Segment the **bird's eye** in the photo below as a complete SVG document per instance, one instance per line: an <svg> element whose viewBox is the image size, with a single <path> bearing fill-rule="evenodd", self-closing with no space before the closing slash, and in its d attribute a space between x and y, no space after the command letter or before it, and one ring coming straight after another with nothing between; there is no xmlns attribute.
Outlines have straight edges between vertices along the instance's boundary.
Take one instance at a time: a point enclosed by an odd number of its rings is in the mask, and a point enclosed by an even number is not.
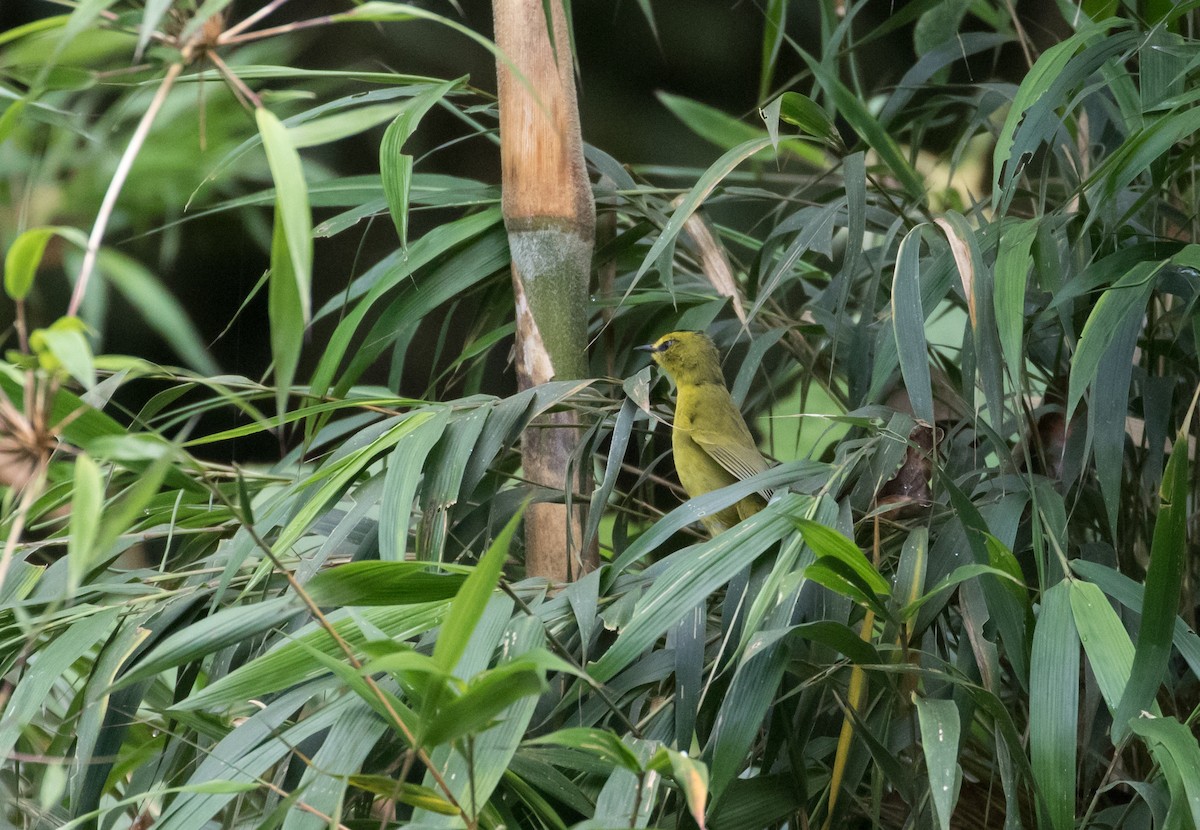
<svg viewBox="0 0 1200 830"><path fill-rule="evenodd" d="M672 339L670 339L663 342L660 347L660 350L665 350L676 344L679 341Z"/></svg>

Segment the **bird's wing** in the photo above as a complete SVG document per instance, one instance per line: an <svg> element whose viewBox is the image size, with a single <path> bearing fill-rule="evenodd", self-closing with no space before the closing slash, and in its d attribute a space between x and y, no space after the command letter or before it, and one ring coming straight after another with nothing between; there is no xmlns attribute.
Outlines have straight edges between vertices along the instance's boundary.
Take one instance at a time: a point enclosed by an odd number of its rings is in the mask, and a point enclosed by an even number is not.
<svg viewBox="0 0 1200 830"><path fill-rule="evenodd" d="M770 465L746 435L744 441L738 436L712 432L701 429L693 429L689 436L711 457L738 480L745 479L769 469ZM770 490L759 491L768 501L772 494Z"/></svg>

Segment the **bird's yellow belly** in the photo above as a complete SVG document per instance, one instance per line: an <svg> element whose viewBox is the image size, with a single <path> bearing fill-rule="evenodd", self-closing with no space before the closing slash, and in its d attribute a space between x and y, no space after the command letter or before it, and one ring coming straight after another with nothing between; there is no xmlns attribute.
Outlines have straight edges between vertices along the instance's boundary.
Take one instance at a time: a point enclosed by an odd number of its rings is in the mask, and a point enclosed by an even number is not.
<svg viewBox="0 0 1200 830"><path fill-rule="evenodd" d="M677 425L673 431L672 440L675 464L681 483L691 499L734 483L735 478L710 456ZM738 505L734 504L717 513L705 518L705 524L713 534L732 526L739 521Z"/></svg>

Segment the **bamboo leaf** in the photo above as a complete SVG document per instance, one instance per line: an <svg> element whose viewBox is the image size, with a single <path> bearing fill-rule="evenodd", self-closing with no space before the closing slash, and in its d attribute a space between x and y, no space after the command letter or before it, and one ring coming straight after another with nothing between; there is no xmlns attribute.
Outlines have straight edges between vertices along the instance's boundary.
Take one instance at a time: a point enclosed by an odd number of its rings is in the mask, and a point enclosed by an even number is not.
<svg viewBox="0 0 1200 830"><path fill-rule="evenodd" d="M86 389L91 389L96 385L95 363L91 347L85 334L87 327L78 317L62 317L46 328L37 329L30 333L29 340L30 349L35 354L42 369L52 373L65 373L75 379Z"/></svg>
<svg viewBox="0 0 1200 830"><path fill-rule="evenodd" d="M544 690L545 682L542 671L533 664L517 660L472 678L464 692L449 702L443 702L434 716L423 724L423 737L431 747L457 740L465 736L484 731L494 723L495 719L511 706L524 698L538 695Z"/></svg>
<svg viewBox="0 0 1200 830"><path fill-rule="evenodd" d="M993 206L998 207L1009 198L1015 182L1038 146L1051 139L1062 123L1059 110L1066 102L1069 91L1117 53L1132 45L1133 32L1112 37L1108 30L1123 24L1113 17L1103 23L1086 25L1074 34L1044 51L1021 82L998 137L993 153Z"/></svg>
<svg viewBox="0 0 1200 830"><path fill-rule="evenodd" d="M380 513L379 533L380 541L380 558L386 561L399 562L405 559L408 548L408 537L414 499L427 456L443 434L449 417L449 409L438 408L412 414L405 422L407 427L397 441L389 456Z"/></svg>
<svg viewBox="0 0 1200 830"><path fill-rule="evenodd" d="M708 168L680 202L642 262L631 285L630 291L647 271L662 259L665 254L672 250L676 240L685 223L726 176L745 160L771 144L769 136L748 140L730 149Z"/></svg>
<svg viewBox="0 0 1200 830"><path fill-rule="evenodd" d="M256 112L258 126L276 190L275 211L271 250L271 275L268 294L272 349L275 366L277 411L282 416L298 362L306 328L311 318L312 221L307 188L299 155L290 141L286 129L270 111L260 107Z"/></svg>
<svg viewBox="0 0 1200 830"><path fill-rule="evenodd" d="M318 573L305 586L305 590L317 605L329 607L395 605L453 598L461 588L466 576L459 574L438 574L429 572L430 564L422 562L375 561L349 562Z"/></svg>
<svg viewBox="0 0 1200 830"><path fill-rule="evenodd" d="M350 775L348 781L350 785L386 799L393 799L407 805L443 815L458 816L458 809L443 798L434 790L417 784L402 782L386 776L365 774Z"/></svg>
<svg viewBox="0 0 1200 830"><path fill-rule="evenodd" d="M159 280L147 269L131 258L111 249L105 249L99 254L98 263L106 278L141 315L142 319L193 369L203 375L214 376L220 374L220 369L198 331L180 302L167 291Z"/></svg>
<svg viewBox="0 0 1200 830"><path fill-rule="evenodd" d="M635 753L616 735L609 731L590 727L568 727L544 736L529 739L525 743L532 746L543 745L554 745L585 751L615 768L625 769L635 773L642 772L643 765Z"/></svg>
<svg viewBox="0 0 1200 830"><path fill-rule="evenodd" d="M896 141L870 112L861 99L847 87L824 65L802 50L801 56L833 103L835 110L876 153L900 183L909 198L920 203L925 199L925 188L923 180L906 158Z"/></svg>
<svg viewBox="0 0 1200 830"><path fill-rule="evenodd" d="M1154 277L1162 267L1162 263L1142 261L1129 270L1100 297L1088 318L1080 337L1080 341L1071 364L1066 417L1070 419L1086 388L1094 382L1099 365L1108 347L1128 320L1141 317L1154 286Z"/></svg>
<svg viewBox="0 0 1200 830"><path fill-rule="evenodd" d="M277 256L281 257L286 253L301 312L301 326L307 326L311 316L310 292L312 255L312 226L308 192L299 155L290 140L286 129L270 111L261 108L256 111L256 118L276 190L276 212L279 218L274 235L282 235L284 246ZM272 268L278 265L276 252L273 247Z"/></svg>
<svg viewBox="0 0 1200 830"><path fill-rule="evenodd" d="M264 632L281 626L301 607L295 597L277 597L243 606L227 607L188 624L158 642L150 651L135 662L114 684L113 689L123 688L167 670L215 653L228 646L243 642Z"/></svg>
<svg viewBox="0 0 1200 830"><path fill-rule="evenodd" d="M403 249L407 248L409 199L412 178L413 156L402 152L404 146L415 130L422 117L451 90L461 85L465 79L461 78L433 86L416 96L405 105L386 130L380 146L380 172L387 203Z"/></svg>
<svg viewBox="0 0 1200 830"><path fill-rule="evenodd" d="M919 253L921 238L921 225L910 231L901 243L897 256L892 285L892 326L904 383L917 418L929 424L934 423L934 408L925 334L925 312L922 306Z"/></svg>
<svg viewBox="0 0 1200 830"><path fill-rule="evenodd" d="M49 241L59 230L54 227L41 227L27 230L22 233L12 242L5 256L4 271L4 284L6 293L13 301L23 301L31 289L46 247Z"/></svg>
<svg viewBox="0 0 1200 830"><path fill-rule="evenodd" d="M147 0L138 30L138 36L135 54L136 58L140 59L155 32L158 28L164 16L171 5L170 0Z"/></svg>
<svg viewBox="0 0 1200 830"><path fill-rule="evenodd" d="M69 524L68 551L69 577L69 592L73 595L95 563L97 554L103 552L96 549L95 542L101 519L101 513L104 497L104 487L99 466L85 453L80 453L75 459L74 484Z"/></svg>
<svg viewBox="0 0 1200 830"><path fill-rule="evenodd" d="M792 523L786 519L792 512L798 512L806 500L795 494L786 494L763 510L709 541L672 555L666 568L638 604L636 616L623 628L616 641L590 669L592 676L602 682L611 678L713 591L717 587L729 581L734 575L766 550L768 546L788 533Z"/></svg>
<svg viewBox="0 0 1200 830"><path fill-rule="evenodd" d="M1142 717L1133 718L1128 724L1130 729L1145 740L1154 758L1165 769L1174 773L1166 776L1171 784L1172 811L1186 809L1190 815L1192 826L1200 826L1200 751L1196 738L1190 729L1173 718Z"/></svg>
<svg viewBox="0 0 1200 830"><path fill-rule="evenodd" d="M648 768L671 775L683 792L690 813L700 830L705 828L705 809L708 793L708 774L705 765L679 752L661 746L647 765Z"/></svg>
<svg viewBox="0 0 1200 830"><path fill-rule="evenodd" d="M24 674L8 701L0 718L0 757L8 757L24 728L34 722L36 715L46 704L48 696L55 684L61 683L71 666L97 644L109 635L121 609L113 608L93 613L71 625L52 640L38 648L36 664Z"/></svg>
<svg viewBox="0 0 1200 830"><path fill-rule="evenodd" d="M1129 679L1134 657L1134 648L1128 634L1100 589L1092 583L1080 581L1070 581L1070 599L1073 617L1082 644L1102 695L1110 710L1115 712Z"/></svg>
<svg viewBox="0 0 1200 830"><path fill-rule="evenodd" d="M1162 682L1171 653L1174 628L1186 562L1189 479L1188 443L1191 417L1181 427L1165 470L1160 491L1159 509L1155 523L1146 578L1142 614L1130 680L1114 715L1113 738L1118 742L1124 737L1128 721L1150 707Z"/></svg>
<svg viewBox="0 0 1200 830"><path fill-rule="evenodd" d="M780 96L780 119L792 124L809 134L826 142L834 142L838 138L835 126L822 108L809 98L799 93L789 91Z"/></svg>
<svg viewBox="0 0 1200 830"><path fill-rule="evenodd" d="M916 706L932 799L939 827L943 830L948 830L958 794L959 775L957 762L960 727L958 708L953 701L924 698L914 693L912 697Z"/></svg>
<svg viewBox="0 0 1200 830"><path fill-rule="evenodd" d="M804 518L793 518L793 522L803 533L804 542L820 556L829 557L845 564L874 592L885 598L891 595L889 584L854 543L834 529Z"/></svg>
<svg viewBox="0 0 1200 830"><path fill-rule="evenodd" d="M1079 699L1079 639L1072 616L1070 580L1061 580L1045 592L1033 639L1030 675L1030 708L1029 737L1031 762L1039 789L1045 800L1039 808L1047 825L1055 830L1072 830L1075 825L1075 812Z"/></svg>
<svg viewBox="0 0 1200 830"><path fill-rule="evenodd" d="M285 689L327 673L328 667L315 660L307 649L315 649L323 655L337 659L344 659L343 652L326 631L315 623L310 623L293 635L292 640L280 643L266 653L237 668L176 704L173 708L186 712L228 706L265 694ZM443 602L427 602L419 604L364 609L358 613L360 619L369 623L388 637L399 640L419 635L437 626L445 615L448 603ZM368 640L356 620L344 612L329 615L329 620L340 637L353 648L361 648Z"/></svg>
<svg viewBox="0 0 1200 830"><path fill-rule="evenodd" d="M295 270L295 262L289 251L283 213L277 206L275 214L271 248L271 269L268 287L268 313L272 356L274 364L276 389L276 409L282 426L288 399L304 342L305 322L304 302L299 286L300 277Z"/></svg>
<svg viewBox="0 0 1200 830"><path fill-rule="evenodd" d="M995 270L994 304L997 330L1011 389L1014 394L1020 392L1024 368L1023 336L1025 323L1025 300L1028 277L1033 263L1031 248L1039 226L1035 220L1026 220L1004 230L1000 238Z"/></svg>
<svg viewBox="0 0 1200 830"><path fill-rule="evenodd" d="M1094 582L1108 595L1136 614L1141 614L1143 606L1144 586L1116 571L1094 562L1079 559L1071 560L1072 570L1088 581ZM1174 623L1174 645L1193 672L1200 676L1200 637L1182 619L1177 616Z"/></svg>
<svg viewBox="0 0 1200 830"><path fill-rule="evenodd" d="M469 644L489 599L496 588L516 530L520 523L523 513L521 509L510 519L458 591L434 646L433 657L446 673L452 671Z"/></svg>

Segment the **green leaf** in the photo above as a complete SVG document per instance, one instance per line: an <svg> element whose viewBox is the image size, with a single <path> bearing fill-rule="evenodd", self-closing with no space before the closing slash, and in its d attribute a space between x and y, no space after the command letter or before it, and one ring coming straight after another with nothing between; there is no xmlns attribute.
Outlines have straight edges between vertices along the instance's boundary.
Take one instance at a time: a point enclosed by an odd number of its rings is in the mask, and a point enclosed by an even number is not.
<svg viewBox="0 0 1200 830"><path fill-rule="evenodd" d="M406 252L398 252L371 269L363 279L352 284L345 299L341 296L323 306L315 317L320 319L342 309L346 299L362 298L353 309L342 318L326 343L311 381L311 392L315 397L326 394L334 382L335 375L366 318L378 301L435 259L468 242L488 238L488 232L495 232L502 219L500 208L491 208L439 226L415 241ZM462 292L469 284L452 286L450 297ZM443 290L447 287L439 284L420 294L425 295ZM421 319L420 309L414 309L409 318ZM507 249L507 239L499 227L500 235Z"/></svg>
<svg viewBox="0 0 1200 830"><path fill-rule="evenodd" d="M771 87L777 64L779 52L785 36L788 4L786 0L769 0L763 13L765 23L761 48L760 76L758 94L758 100L764 100ZM643 4L648 7L650 0L643 0Z"/></svg>
<svg viewBox="0 0 1200 830"><path fill-rule="evenodd" d="M539 695L545 687L544 675L537 666L517 660L478 675L471 680L462 694L447 703L444 698L433 718L424 724L423 739L430 747L458 740L466 736L482 732L492 725L497 717L512 705L523 698Z"/></svg>
<svg viewBox="0 0 1200 830"><path fill-rule="evenodd" d="M277 410L281 415L285 410L289 391L299 359L305 330L311 318L312 223L307 187L299 155L290 142L286 129L270 111L259 107L256 117L276 191L275 212L271 251L271 274L268 297L272 352L275 364Z"/></svg>
<svg viewBox="0 0 1200 830"><path fill-rule="evenodd" d="M305 586L306 593L319 605L328 607L397 605L452 598L460 589L466 577L459 574L442 574L430 573L430 564L422 562L362 561L352 562L322 571L314 576Z"/></svg>
<svg viewBox="0 0 1200 830"><path fill-rule="evenodd" d="M276 212L279 218L274 235L282 235L286 254L302 312L303 326L308 324L311 314L310 292L312 255L312 226L308 192L299 155L290 142L286 128L269 110L259 108L256 112L256 118L276 190ZM276 253L273 248L272 267L277 266Z"/></svg>
<svg viewBox="0 0 1200 830"><path fill-rule="evenodd" d="M138 29L138 38L135 53L136 58L140 59L152 37L158 29L163 18L171 5L171 0L147 0Z"/></svg>
<svg viewBox="0 0 1200 830"><path fill-rule="evenodd" d="M705 171L678 205L642 262L629 289L631 291L641 277L671 250L685 223L726 176L744 161L771 144L769 136L750 140L736 146L725 153Z"/></svg>
<svg viewBox="0 0 1200 830"><path fill-rule="evenodd" d="M892 326L904 383L917 418L932 425L935 419L925 331L925 312L922 304L920 276L920 261L921 225L908 232L901 244L897 255L892 284Z"/></svg>
<svg viewBox="0 0 1200 830"><path fill-rule="evenodd" d="M63 15L50 16L21 25L0 33L0 46L16 41L29 36L54 29L62 28L67 23L70 16L65 14Z"/></svg>
<svg viewBox="0 0 1200 830"><path fill-rule="evenodd" d="M1085 391L1095 380L1098 367L1108 347L1129 318L1142 315L1154 286L1154 278L1164 265L1160 262L1140 262L1127 272L1102 295L1093 308L1083 329L1071 366L1066 416L1069 421Z"/></svg>
<svg viewBox="0 0 1200 830"><path fill-rule="evenodd" d="M662 568L650 589L642 596L628 625L623 627L615 642L589 669L593 677L603 683L623 669L684 616L706 599L713 590L727 582L791 530L790 516L801 511L811 500L798 494L788 493L772 502L763 510L709 541L679 551L658 565ZM695 521L696 510L688 506L700 500L693 500L677 509L681 523ZM638 540L639 546L660 528L672 526L669 515ZM634 545L614 566L616 570L629 555L640 553ZM744 483L747 493L756 491L754 485Z"/></svg>
<svg viewBox="0 0 1200 830"><path fill-rule="evenodd" d="M993 206L997 207L1011 197L1011 190L1024 165L1042 142L1050 139L1062 126L1061 108L1066 105L1069 91L1087 78L1101 65L1123 49L1131 45L1130 36L1111 36L1108 30L1119 25L1127 25L1114 18L1100 24L1086 25L1073 35L1045 50L1022 80L997 139L993 154Z"/></svg>
<svg viewBox="0 0 1200 830"><path fill-rule="evenodd" d="M272 357L274 365L276 409L281 427L288 408L288 399L303 346L305 327L303 300L297 288L298 283L293 260L289 254L282 210L276 207L271 248L271 268L268 289L268 314Z"/></svg>
<svg viewBox="0 0 1200 830"><path fill-rule="evenodd" d="M1072 570L1088 581L1094 582L1108 595L1136 614L1140 614L1143 608L1144 586L1117 571L1094 562L1081 559L1074 559L1070 562ZM1174 645L1194 673L1200 676L1200 637L1177 615L1174 624Z"/></svg>
<svg viewBox="0 0 1200 830"><path fill-rule="evenodd" d="M458 591L445 621L440 630L434 647L433 658L444 671L451 673L468 646L489 599L497 587L515 532L521 521L523 513L521 509L510 519Z"/></svg>
<svg viewBox="0 0 1200 830"><path fill-rule="evenodd" d="M1134 648L1128 634L1107 599L1097 586L1091 583L1077 580L1070 583L1070 601L1075 625L1102 695L1110 710L1115 712L1129 679L1134 657Z"/></svg>
<svg viewBox="0 0 1200 830"><path fill-rule="evenodd" d="M1187 808L1194 827L1200 827L1200 747L1191 729L1173 718L1142 717L1133 718L1128 724L1128 728L1145 740L1155 760L1163 767L1164 771L1170 770L1173 774L1166 776L1171 784L1172 810Z"/></svg>
<svg viewBox="0 0 1200 830"><path fill-rule="evenodd" d="M691 816L701 830L705 828L705 809L708 798L708 771L705 765L683 753L664 747L660 747L647 765L648 769L670 774L682 791Z"/></svg>
<svg viewBox="0 0 1200 830"><path fill-rule="evenodd" d="M351 785L386 799L392 799L413 807L444 815L458 816L460 810L444 799L434 790L417 784L402 782L380 775L356 774L350 776L348 780Z"/></svg>
<svg viewBox="0 0 1200 830"><path fill-rule="evenodd" d="M851 568L841 561L830 557L823 557L803 569L804 577L841 595L864 607L869 608L882 616L886 615L886 608L867 584Z"/></svg>
<svg viewBox="0 0 1200 830"><path fill-rule="evenodd" d="M1075 813L1079 700L1079 638L1072 615L1070 580L1061 580L1043 593L1041 609L1034 632L1030 672L1029 709L1029 741L1031 762L1038 787L1045 799L1039 806L1045 823L1055 830L1072 830L1075 825Z"/></svg>
<svg viewBox="0 0 1200 830"><path fill-rule="evenodd" d="M949 40L957 39L962 21L971 3L970 0L949 0L949 2L940 3L920 16L914 29L913 37L916 53L920 56Z"/></svg>
<svg viewBox="0 0 1200 830"><path fill-rule="evenodd" d="M422 419L413 420L412 414L401 416L383 424L384 432L364 446L344 447L345 453L324 465L304 482L305 485L321 483L319 488L294 514L275 539L271 549L278 555L289 555L291 547L302 538L311 525L344 493L346 487L371 463L381 454L387 451L406 435L409 430L420 423Z"/></svg>
<svg viewBox="0 0 1200 830"><path fill-rule="evenodd" d="M958 748L960 732L959 710L953 701L924 698L913 693L912 697L917 710L922 743L930 785L931 798L940 830L949 830L951 818L958 793Z"/></svg>
<svg viewBox="0 0 1200 830"><path fill-rule="evenodd" d="M526 746L549 745L560 746L583 751L609 765L636 773L640 773L644 767L634 751L630 749L618 735L602 729L589 727L569 727L525 741Z"/></svg>
<svg viewBox="0 0 1200 830"><path fill-rule="evenodd" d="M31 350L37 355L40 366L46 371L55 373L64 371L87 389L91 389L96 383L94 360L92 350L85 334L87 327L78 317L61 317L48 327L31 332L29 340Z"/></svg>
<svg viewBox="0 0 1200 830"><path fill-rule="evenodd" d="M928 602L936 598L944 592L968 580L977 578L981 576L993 576L1014 582L1021 591L1025 590L1024 584L1019 577L1014 577L1010 571L989 565L975 564L966 564L956 568L926 593L918 597L901 608L900 615L901 619L911 620L920 609Z"/></svg>
<svg viewBox="0 0 1200 830"><path fill-rule="evenodd" d="M298 600L292 596L283 596L241 606L227 607L186 625L162 639L150 651L135 662L114 684L114 689L122 688L170 669L215 653L226 647L238 644L285 624L300 607Z"/></svg>
<svg viewBox="0 0 1200 830"><path fill-rule="evenodd" d="M43 642L37 649L37 660L23 675L13 691L0 717L0 757L8 757L25 727L35 722L38 713L46 704L52 688L61 682L73 664L109 635L120 611L116 607L89 614L70 626L48 642Z"/></svg>
<svg viewBox="0 0 1200 830"><path fill-rule="evenodd" d="M1031 248L1039 227L1037 220L1025 220L1004 229L1001 235L995 268L994 304L997 330L1013 394L1020 393L1024 366L1023 337L1025 321L1025 300L1028 277L1033 263Z"/></svg>
<svg viewBox="0 0 1200 830"><path fill-rule="evenodd" d="M402 152L404 145L411 136L423 116L452 89L462 84L465 79L461 78L431 87L407 102L386 130L380 146L380 174L390 212L403 248L407 248L409 199L413 168L413 157Z"/></svg>
<svg viewBox="0 0 1200 830"><path fill-rule="evenodd" d="M806 133L829 143L836 143L838 136L835 126L825 111L818 104L802 94L789 91L779 96L779 118L798 127Z"/></svg>
<svg viewBox="0 0 1200 830"><path fill-rule="evenodd" d="M345 654L330 654L318 649L302 638L292 642L306 653L310 659L337 677L365 704L392 729L402 734L413 734L421 727L421 720L416 713L390 692L368 682L365 676L366 672L351 665Z"/></svg>
<svg viewBox="0 0 1200 830"><path fill-rule="evenodd" d="M330 668L314 659L309 649L315 649L323 655L339 660L344 658L343 651L328 633L315 622L311 622L285 642L279 644L270 651L246 663L176 704L173 708L183 711L201 710L237 704L251 698L288 688L326 673ZM357 613L360 618L392 638L400 640L419 635L435 627L444 617L447 604L443 602L428 602L422 604L363 609ZM362 648L368 639L355 619L344 613L333 613L327 618L340 637L353 648Z"/></svg>
<svg viewBox="0 0 1200 830"><path fill-rule="evenodd" d="M836 530L805 518L792 518L793 524L802 531L804 542L820 556L827 557L843 562L875 592L884 597L890 596L890 588L889 584L855 544Z"/></svg>
<svg viewBox="0 0 1200 830"><path fill-rule="evenodd" d="M104 485L99 467L86 453L79 453L75 459L74 472L74 484L71 503L68 544L69 590L72 595L82 583L84 578L91 569L99 552L95 546L104 498Z"/></svg>
<svg viewBox="0 0 1200 830"><path fill-rule="evenodd" d="M717 108L683 97L659 91L656 96L666 108L695 133L723 150L728 150L738 147L744 143L762 139L763 131L727 114Z"/></svg>
<svg viewBox="0 0 1200 830"><path fill-rule="evenodd" d="M405 102L394 101L342 109L331 115L313 118L286 126L288 138L292 148L301 149L331 143L373 128L391 119L405 106Z"/></svg>
<svg viewBox="0 0 1200 830"><path fill-rule="evenodd" d="M379 522L380 558L386 561L399 562L404 560L408 547L408 534L414 499L427 456L444 432L449 418L449 411L446 407L413 413L406 421L408 428L396 443L388 459Z"/></svg>
<svg viewBox="0 0 1200 830"><path fill-rule="evenodd" d="M49 241L59 230L54 227L41 227L27 230L19 235L10 246L5 256L4 279L5 290L9 297L15 301L23 301L30 291L46 247Z"/></svg>
<svg viewBox="0 0 1200 830"><path fill-rule="evenodd" d="M863 141L875 151L894 176L898 179L909 198L919 203L925 200L925 186L921 177L905 157L898 143L870 112L864 102L839 80L829 68L802 50L800 54L822 88L832 101L836 112L847 121Z"/></svg>
<svg viewBox="0 0 1200 830"><path fill-rule="evenodd" d="M116 542L119 536L127 531L144 513L145 509L158 493L164 479L176 463L172 453L164 452L162 456L152 462L127 490L104 512L103 519L96 534L95 549L95 556L104 556Z"/></svg>
<svg viewBox="0 0 1200 830"><path fill-rule="evenodd" d="M1159 509L1155 523L1145 584L1144 600L1130 682L1126 687L1114 717L1113 738L1117 742L1123 738L1128 721L1150 707L1163 680L1171 653L1175 622L1187 561L1187 523L1189 499L1189 472L1188 447L1191 417L1181 427L1165 470L1161 487Z"/></svg>
<svg viewBox="0 0 1200 830"><path fill-rule="evenodd" d="M1088 201L1092 204L1099 205L1110 202L1126 189L1135 178L1146 174L1157 159L1177 146L1180 141L1200 130L1200 108L1189 108L1180 112L1173 112L1154 120L1136 132L1095 170L1090 180L1095 183L1088 188Z"/></svg>

